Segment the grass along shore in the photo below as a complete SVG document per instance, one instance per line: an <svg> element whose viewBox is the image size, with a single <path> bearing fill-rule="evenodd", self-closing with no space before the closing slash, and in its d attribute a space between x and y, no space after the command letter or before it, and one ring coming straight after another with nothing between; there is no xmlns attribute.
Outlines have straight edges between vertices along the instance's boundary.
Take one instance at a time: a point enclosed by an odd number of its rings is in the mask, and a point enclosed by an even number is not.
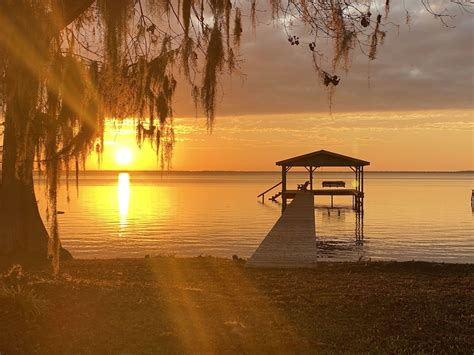
<svg viewBox="0 0 474 355"><path fill-rule="evenodd" d="M246 269L245 262L208 257L186 258L159 257L146 259L75 260L64 262L61 277L54 280L46 269L24 267L25 283L21 291L0 284L0 354L31 353L258 353L309 353L360 352L389 353L438 352L472 353L474 328L474 265L443 264L412 262L319 263L315 269L280 270L276 269ZM2 272L8 271L4 263Z"/></svg>

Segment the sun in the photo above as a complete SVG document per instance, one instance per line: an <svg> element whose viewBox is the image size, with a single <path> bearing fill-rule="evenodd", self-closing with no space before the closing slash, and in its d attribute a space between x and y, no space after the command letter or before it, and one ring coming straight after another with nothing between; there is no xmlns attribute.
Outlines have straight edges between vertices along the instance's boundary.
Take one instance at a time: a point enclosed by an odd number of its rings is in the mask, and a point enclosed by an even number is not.
<svg viewBox="0 0 474 355"><path fill-rule="evenodd" d="M124 166L128 165L131 163L133 156L131 150L127 148L119 148L121 149L117 150L115 157L117 164Z"/></svg>

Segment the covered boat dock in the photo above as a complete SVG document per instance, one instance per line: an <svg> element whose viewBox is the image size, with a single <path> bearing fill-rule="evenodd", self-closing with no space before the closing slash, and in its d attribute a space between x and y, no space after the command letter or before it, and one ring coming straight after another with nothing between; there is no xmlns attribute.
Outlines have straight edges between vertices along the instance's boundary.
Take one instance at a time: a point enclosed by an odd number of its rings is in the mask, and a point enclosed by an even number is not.
<svg viewBox="0 0 474 355"><path fill-rule="evenodd" d="M331 196L331 208L333 205L333 196L352 196L352 207L357 211L363 211L364 191L364 166L370 165L370 162L324 150L319 150L314 152L290 158L276 162L276 165L281 167L281 181L258 196L262 198L263 203L265 200L265 195L280 185L282 190L268 198L272 201L281 196L282 202L282 213L286 210L289 199L293 199L299 190L311 191L314 195ZM345 183L341 181L325 181L321 184L323 188L314 188L316 185L316 171L322 167L342 167L349 168L354 172L355 178L353 185L349 188L345 188ZM304 184L300 185L297 190L287 189L287 174L293 167L302 167L306 169L309 175L309 180Z"/></svg>
<svg viewBox="0 0 474 355"><path fill-rule="evenodd" d="M364 166L371 164L366 161L323 150L315 152L276 162L276 165L281 166L281 181L257 196L264 202L266 194L280 186L282 190L268 198L274 201L278 198L282 197L282 214L278 220L246 264L247 267L286 267L290 268L297 267L315 267L318 255L318 251L315 228L315 212L314 195L343 196L353 196L353 207L356 212L356 231L363 229L363 223L360 218L363 214L364 186ZM316 184L315 173L317 169L323 167L348 167L355 173L355 178L351 183L351 188L345 188L346 182L341 180L333 181L321 181L321 188L314 188ZM287 175L292 167L303 167L309 172L309 180L299 185L297 190L287 190ZM291 203L287 203L291 199Z"/></svg>

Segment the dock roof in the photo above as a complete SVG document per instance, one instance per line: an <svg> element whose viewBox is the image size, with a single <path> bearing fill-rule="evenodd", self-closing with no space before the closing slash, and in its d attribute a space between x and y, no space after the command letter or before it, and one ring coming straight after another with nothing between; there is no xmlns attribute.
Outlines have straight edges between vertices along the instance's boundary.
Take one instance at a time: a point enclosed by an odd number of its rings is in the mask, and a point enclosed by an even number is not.
<svg viewBox="0 0 474 355"><path fill-rule="evenodd" d="M276 165L281 166L298 166L302 167L306 166L321 167L357 167L370 165L369 161L366 161L351 157L324 150L321 150L298 156L280 161L276 162Z"/></svg>

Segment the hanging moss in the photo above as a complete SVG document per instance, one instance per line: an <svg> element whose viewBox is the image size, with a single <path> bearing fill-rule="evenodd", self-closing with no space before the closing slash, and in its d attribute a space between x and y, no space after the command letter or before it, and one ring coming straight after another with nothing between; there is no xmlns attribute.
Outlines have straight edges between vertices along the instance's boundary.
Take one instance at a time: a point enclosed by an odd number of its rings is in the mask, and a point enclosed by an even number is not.
<svg viewBox="0 0 474 355"><path fill-rule="evenodd" d="M201 91L201 98L204 109L208 118L208 128L211 129L214 120L216 104L215 106L217 87L217 78L218 74L222 69L225 57L224 47L222 41L222 34L218 24L216 22L211 32L210 40L207 48L206 59L205 74Z"/></svg>
<svg viewBox="0 0 474 355"><path fill-rule="evenodd" d="M134 4L134 0L98 0L98 7L103 19L105 26L105 52L108 58L108 62L113 70L116 70L121 63L122 60L121 55L123 51L125 38L127 34L128 18L130 11Z"/></svg>
<svg viewBox="0 0 474 355"><path fill-rule="evenodd" d="M250 7L251 5L250 14L251 22L253 31L257 30L256 29L256 0L251 0L251 2Z"/></svg>
<svg viewBox="0 0 474 355"><path fill-rule="evenodd" d="M231 15L232 5L231 0L226 0L225 13L225 31L227 48L230 49L230 39L231 33L230 29L231 23Z"/></svg>
<svg viewBox="0 0 474 355"><path fill-rule="evenodd" d="M234 22L234 28L233 32L234 44L238 47L240 44L241 37L243 30L242 23L241 12L240 8L236 8Z"/></svg>
<svg viewBox="0 0 474 355"><path fill-rule="evenodd" d="M191 19L191 12L192 0L183 0L182 3L182 15L184 27L184 34L185 38L189 38L189 30Z"/></svg>
<svg viewBox="0 0 474 355"><path fill-rule="evenodd" d="M379 14L377 17L376 24L375 28L371 36L370 43L369 58L373 61L376 57L377 50L378 48L379 42L383 42L383 41L385 37L385 32L380 30L382 15Z"/></svg>

